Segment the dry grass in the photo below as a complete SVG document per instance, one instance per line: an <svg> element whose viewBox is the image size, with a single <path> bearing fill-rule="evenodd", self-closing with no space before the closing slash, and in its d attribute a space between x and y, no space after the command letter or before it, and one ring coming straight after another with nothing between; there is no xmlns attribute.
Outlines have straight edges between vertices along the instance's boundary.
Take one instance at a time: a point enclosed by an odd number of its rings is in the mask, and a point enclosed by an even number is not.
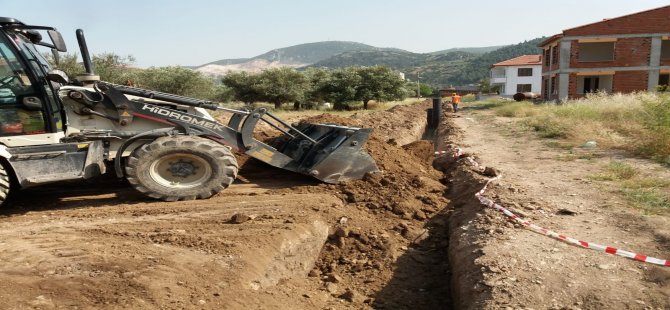
<svg viewBox="0 0 670 310"><path fill-rule="evenodd" d="M521 118L523 123L544 138L553 138L561 140L564 144L581 145L588 141L596 141L599 148L619 149L638 154L670 164L670 95L641 92L632 94L593 94L578 100L571 100L559 105L553 104L542 104L536 105L522 102L498 103L491 105L498 116Z"/></svg>

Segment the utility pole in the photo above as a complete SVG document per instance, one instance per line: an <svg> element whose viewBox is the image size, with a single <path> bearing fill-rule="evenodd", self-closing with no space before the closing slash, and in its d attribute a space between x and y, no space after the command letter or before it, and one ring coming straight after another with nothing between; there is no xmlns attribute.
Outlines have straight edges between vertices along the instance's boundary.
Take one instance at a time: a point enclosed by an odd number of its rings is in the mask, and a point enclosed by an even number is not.
<svg viewBox="0 0 670 310"><path fill-rule="evenodd" d="M420 87L420 80L419 82L420 77L420 73L418 71L417 74L417 98L421 98Z"/></svg>

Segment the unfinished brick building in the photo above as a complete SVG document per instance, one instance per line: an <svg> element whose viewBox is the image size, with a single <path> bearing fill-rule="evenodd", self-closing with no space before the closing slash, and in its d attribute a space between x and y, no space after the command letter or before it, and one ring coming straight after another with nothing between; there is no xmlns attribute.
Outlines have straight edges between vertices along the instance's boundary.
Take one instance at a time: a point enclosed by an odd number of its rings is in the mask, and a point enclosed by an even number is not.
<svg viewBox="0 0 670 310"><path fill-rule="evenodd" d="M542 81L542 97L548 100L561 100L581 97L590 92L599 91L627 93L642 90L655 90L658 85L668 85L670 70L670 6L662 7L564 30L561 34L554 35L539 45L543 52Z"/></svg>

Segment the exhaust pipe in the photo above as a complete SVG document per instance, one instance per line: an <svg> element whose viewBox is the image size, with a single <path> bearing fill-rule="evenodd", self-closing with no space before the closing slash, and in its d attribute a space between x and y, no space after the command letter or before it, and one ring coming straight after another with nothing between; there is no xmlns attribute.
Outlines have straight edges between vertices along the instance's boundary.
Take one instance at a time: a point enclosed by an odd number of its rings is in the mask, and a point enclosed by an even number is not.
<svg viewBox="0 0 670 310"><path fill-rule="evenodd" d="M78 80L84 84L92 84L95 82L100 80L100 77L94 73L92 63L89 52L84 35L83 29L76 29L76 35L82 57L85 69L85 73L77 76L77 80Z"/></svg>

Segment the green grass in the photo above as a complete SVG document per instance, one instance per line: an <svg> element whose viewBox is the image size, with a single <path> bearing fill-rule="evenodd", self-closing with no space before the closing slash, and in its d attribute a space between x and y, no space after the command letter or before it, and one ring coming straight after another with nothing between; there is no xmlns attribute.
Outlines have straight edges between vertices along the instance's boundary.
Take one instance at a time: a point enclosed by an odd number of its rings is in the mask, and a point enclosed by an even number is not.
<svg viewBox="0 0 670 310"><path fill-rule="evenodd" d="M500 98L492 98L484 100L483 100L472 102L473 103L468 103L467 107L472 108L478 110L486 110L493 109L497 107L501 106L510 102L511 101Z"/></svg>
<svg viewBox="0 0 670 310"><path fill-rule="evenodd" d="M550 140L549 140L544 142L544 144L549 147L561 149L566 150L572 150L575 146L574 144L565 142L564 141Z"/></svg>
<svg viewBox="0 0 670 310"><path fill-rule="evenodd" d="M496 115L506 117L513 117L517 118L520 117L528 117L540 114L540 109L532 104L533 103L522 101L524 102L510 102L503 104L498 105L494 110Z"/></svg>
<svg viewBox="0 0 670 310"><path fill-rule="evenodd" d="M629 180L638 175L639 171L634 167L624 162L614 161L608 165L607 169L610 174L614 176L615 179L622 180Z"/></svg>
<svg viewBox="0 0 670 310"><path fill-rule="evenodd" d="M612 161L607 166L604 173L593 176L590 178L599 181L610 181L615 182L619 188L618 192L636 208L647 214L653 214L664 213L670 211L670 197L667 190L670 185L670 181L660 179L652 177L642 176L639 170L631 165L620 161Z"/></svg>
<svg viewBox="0 0 670 310"><path fill-rule="evenodd" d="M652 214L670 211L670 199L660 190L653 188L639 188L641 189L625 190L623 192L625 197L638 208L642 209L646 214Z"/></svg>

